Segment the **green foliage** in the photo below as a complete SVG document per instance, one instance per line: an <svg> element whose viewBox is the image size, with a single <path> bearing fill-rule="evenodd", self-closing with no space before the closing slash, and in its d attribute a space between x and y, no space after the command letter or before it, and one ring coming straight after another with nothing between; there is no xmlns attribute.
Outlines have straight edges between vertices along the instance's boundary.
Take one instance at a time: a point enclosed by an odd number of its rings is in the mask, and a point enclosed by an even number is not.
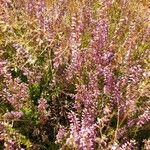
<svg viewBox="0 0 150 150"><path fill-rule="evenodd" d="M82 36L81 38L82 38L81 42L81 46L84 48L88 47L90 42L91 37L91 33L87 31L85 31Z"/></svg>
<svg viewBox="0 0 150 150"><path fill-rule="evenodd" d="M38 99L40 99L42 90L41 87L42 86L38 83L35 83L31 85L30 88L29 93L30 91L30 97L34 105L38 105Z"/></svg>

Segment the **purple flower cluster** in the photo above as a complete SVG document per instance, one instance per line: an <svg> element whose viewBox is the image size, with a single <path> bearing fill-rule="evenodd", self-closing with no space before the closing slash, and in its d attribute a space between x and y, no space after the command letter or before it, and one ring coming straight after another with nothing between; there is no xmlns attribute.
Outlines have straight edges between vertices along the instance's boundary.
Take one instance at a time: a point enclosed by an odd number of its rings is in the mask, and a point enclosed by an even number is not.
<svg viewBox="0 0 150 150"><path fill-rule="evenodd" d="M120 148L117 149L122 150L128 150L126 149L132 150L136 148L136 146L135 148L136 144L135 140L131 140L127 142L123 144L122 144Z"/></svg>
<svg viewBox="0 0 150 150"><path fill-rule="evenodd" d="M65 128L66 127L60 126L58 132L57 136L56 137L56 143L59 143L66 137L67 131Z"/></svg>
<svg viewBox="0 0 150 150"><path fill-rule="evenodd" d="M48 108L47 100L43 98L42 97L39 101L38 108L38 112L40 117L39 118L39 119L41 123L45 123L48 119L48 116L50 116L50 111L47 110Z"/></svg>
<svg viewBox="0 0 150 150"><path fill-rule="evenodd" d="M149 109L145 111L144 112L144 113L138 117L137 125L142 126L150 121L150 113Z"/></svg>
<svg viewBox="0 0 150 150"><path fill-rule="evenodd" d="M23 113L21 112L16 112L12 111L4 114L4 119L5 119L8 120L6 119L11 120L16 120L22 117L23 115Z"/></svg>

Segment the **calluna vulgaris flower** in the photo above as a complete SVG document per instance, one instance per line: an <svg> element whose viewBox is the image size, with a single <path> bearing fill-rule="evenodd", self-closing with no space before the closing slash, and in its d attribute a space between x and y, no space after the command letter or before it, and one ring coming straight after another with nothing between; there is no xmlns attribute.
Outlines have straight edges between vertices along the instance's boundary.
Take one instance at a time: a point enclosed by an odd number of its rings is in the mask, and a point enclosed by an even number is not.
<svg viewBox="0 0 150 150"><path fill-rule="evenodd" d="M58 0L53 1L39 0L1 0L0 3L0 102L0 148L8 150L35 149L53 149L98 150L131 150L142 149L149 150L149 135L148 135L150 119L149 90L149 68L150 30L149 11L146 12L145 6L141 2L134 0L86 0L82 1ZM145 13L141 12L144 8Z"/></svg>

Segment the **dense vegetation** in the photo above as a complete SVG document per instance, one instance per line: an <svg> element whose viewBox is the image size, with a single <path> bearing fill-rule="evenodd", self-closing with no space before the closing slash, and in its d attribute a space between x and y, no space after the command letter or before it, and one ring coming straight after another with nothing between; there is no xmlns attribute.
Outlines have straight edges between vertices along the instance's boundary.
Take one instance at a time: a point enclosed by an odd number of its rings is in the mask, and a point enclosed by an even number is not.
<svg viewBox="0 0 150 150"><path fill-rule="evenodd" d="M39 0L0 0L0 150L55 150L59 149L64 150L150 150L150 86L149 82L150 76L150 16L149 12L143 12L141 8L142 4L138 1L134 0L55 0L51 1Z"/></svg>

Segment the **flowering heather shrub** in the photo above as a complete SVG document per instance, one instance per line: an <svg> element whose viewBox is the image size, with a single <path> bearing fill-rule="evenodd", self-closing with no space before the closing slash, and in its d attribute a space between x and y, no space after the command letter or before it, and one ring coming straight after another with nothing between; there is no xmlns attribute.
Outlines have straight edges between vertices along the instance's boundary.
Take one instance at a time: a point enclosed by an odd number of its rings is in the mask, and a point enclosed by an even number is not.
<svg viewBox="0 0 150 150"><path fill-rule="evenodd" d="M0 3L0 100L0 149L11 150L53 150L57 149L70 150L150 150L150 96L149 92L150 88L149 80L150 76L150 52L150 20L148 11L143 13L141 2L134 0L60 0L53 1L36 0L1 0Z"/></svg>

